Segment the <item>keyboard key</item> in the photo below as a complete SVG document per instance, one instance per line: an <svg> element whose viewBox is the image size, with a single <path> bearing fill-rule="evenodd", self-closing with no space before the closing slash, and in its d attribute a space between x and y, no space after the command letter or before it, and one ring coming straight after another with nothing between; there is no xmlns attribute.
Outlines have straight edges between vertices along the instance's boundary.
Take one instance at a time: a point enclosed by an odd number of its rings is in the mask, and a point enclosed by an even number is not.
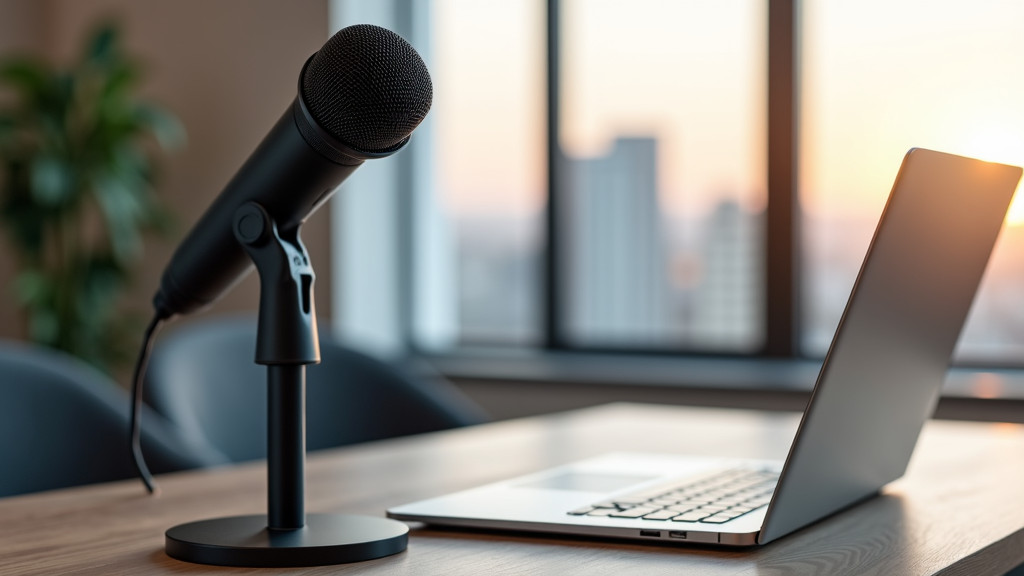
<svg viewBox="0 0 1024 576"><path fill-rule="evenodd" d="M671 520L677 522L696 522L713 514L709 512L703 512L699 510L688 512L672 518Z"/></svg>
<svg viewBox="0 0 1024 576"><path fill-rule="evenodd" d="M680 515L670 518L677 521L695 521L688 518L707 517L729 511L726 515L742 515L769 503L778 479L778 473L768 470L741 469L715 470L674 484L664 484L632 493L619 496L568 512L573 515L608 516L628 518L655 514L655 518L667 516L670 511Z"/></svg>
<svg viewBox="0 0 1024 576"><path fill-rule="evenodd" d="M647 507L639 507L626 510L614 511L608 516L619 518L638 518L656 511L658 509Z"/></svg>
<svg viewBox="0 0 1024 576"><path fill-rule="evenodd" d="M693 498L691 499L683 500L674 505L679 506L685 506L696 507L711 504L712 502L711 500L699 498Z"/></svg>
<svg viewBox="0 0 1024 576"><path fill-rule="evenodd" d="M708 523L719 524L727 522L734 518L726 514L717 514L704 518L699 521L703 523Z"/></svg>
<svg viewBox="0 0 1024 576"><path fill-rule="evenodd" d="M728 510L725 512L732 514L736 517L748 514L754 511L765 507L763 506L754 507L746 506L740 507L735 507Z"/></svg>
<svg viewBox="0 0 1024 576"><path fill-rule="evenodd" d="M727 510L716 515L717 516L728 517L729 520L739 517L743 515L743 513L738 513L731 510Z"/></svg>
<svg viewBox="0 0 1024 576"><path fill-rule="evenodd" d="M618 509L624 508L617 505L612 501L602 501L591 505L595 508L599 508Z"/></svg>
<svg viewBox="0 0 1024 576"><path fill-rule="evenodd" d="M620 508L625 508L635 506L647 502L648 498L638 497L619 497L611 499L611 502L616 506Z"/></svg>
<svg viewBox="0 0 1024 576"><path fill-rule="evenodd" d="M668 520L680 514L679 512L672 510L666 509L662 509L643 516L644 519L653 520Z"/></svg>

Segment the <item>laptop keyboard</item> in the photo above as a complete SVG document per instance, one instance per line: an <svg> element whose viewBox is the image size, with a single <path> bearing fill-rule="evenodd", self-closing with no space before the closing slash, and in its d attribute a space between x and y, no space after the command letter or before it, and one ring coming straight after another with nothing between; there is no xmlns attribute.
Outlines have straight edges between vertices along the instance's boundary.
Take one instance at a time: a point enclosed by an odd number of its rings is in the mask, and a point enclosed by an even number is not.
<svg viewBox="0 0 1024 576"><path fill-rule="evenodd" d="M637 492L617 496L611 499L570 511L569 515L584 516L599 516L682 522L701 522L711 524L721 524L766 506L770 500L780 474L774 471L745 469L725 469L695 478L688 478L674 485L663 485Z"/></svg>

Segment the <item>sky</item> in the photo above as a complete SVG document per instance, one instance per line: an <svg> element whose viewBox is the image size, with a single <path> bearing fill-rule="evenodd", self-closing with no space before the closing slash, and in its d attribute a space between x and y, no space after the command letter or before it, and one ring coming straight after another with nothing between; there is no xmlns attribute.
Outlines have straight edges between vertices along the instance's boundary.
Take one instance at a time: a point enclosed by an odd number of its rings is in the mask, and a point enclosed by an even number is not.
<svg viewBox="0 0 1024 576"><path fill-rule="evenodd" d="M544 77L545 48L543 4L537 0L433 0L433 64L434 106L442 196L449 212L503 212L534 213L543 208L546 176Z"/></svg>
<svg viewBox="0 0 1024 576"><path fill-rule="evenodd" d="M875 222L906 149L919 146L1015 164L1024 164L1024 3L1010 0L932 1L890 0L808 0L802 3L801 73L800 184L802 206L813 218L838 213ZM570 157L602 155L617 135L657 137L659 143L660 203L666 214L701 214L726 197L754 211L763 207L765 182L765 1L759 0L682 1L676 0L563 0L562 147ZM433 0L435 107L443 199L451 213L531 213L544 209L544 4L538 0ZM1024 222L1024 200L1013 207L1010 223Z"/></svg>
<svg viewBox="0 0 1024 576"><path fill-rule="evenodd" d="M1010 0L932 1L926 3L888 0L860 0L856 2L820 1L804 1L802 68L801 190L803 207L814 215L843 212L861 215L880 213L903 154L911 147L924 147L1018 165L1024 164L1024 3ZM1018 198L1011 209L1010 224L1024 222L1024 203Z"/></svg>
<svg viewBox="0 0 1024 576"><path fill-rule="evenodd" d="M605 154L616 136L647 136L658 138L661 198L664 209L677 212L708 208L711 196L703 190L722 191L750 202L753 208L764 204L764 117L763 8L758 0L707 2L631 0L627 11L620 0L566 0L563 4L563 50L562 147L571 158ZM534 0L510 1L436 0L435 6L435 95L442 179L447 202L455 210L542 210L545 182L544 3Z"/></svg>

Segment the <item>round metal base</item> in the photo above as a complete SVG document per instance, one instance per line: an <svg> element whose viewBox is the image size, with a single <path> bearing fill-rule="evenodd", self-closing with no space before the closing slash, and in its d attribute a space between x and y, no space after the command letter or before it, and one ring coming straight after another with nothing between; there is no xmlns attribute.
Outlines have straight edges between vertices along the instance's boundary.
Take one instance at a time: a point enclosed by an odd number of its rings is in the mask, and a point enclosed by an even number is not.
<svg viewBox="0 0 1024 576"><path fill-rule="evenodd" d="M309 514L304 528L291 531L268 530L266 515L236 516L199 521L176 526L166 531L165 551L170 557L194 563L229 566L267 567L314 566L355 562L383 557L405 551L408 540L408 526L398 521L375 517L327 514Z"/></svg>

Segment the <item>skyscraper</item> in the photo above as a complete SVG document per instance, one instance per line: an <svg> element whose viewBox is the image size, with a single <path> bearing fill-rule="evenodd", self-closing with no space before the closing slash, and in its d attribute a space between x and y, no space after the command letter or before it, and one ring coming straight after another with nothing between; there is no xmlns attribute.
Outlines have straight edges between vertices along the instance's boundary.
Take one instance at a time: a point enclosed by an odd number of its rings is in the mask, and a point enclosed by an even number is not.
<svg viewBox="0 0 1024 576"><path fill-rule="evenodd" d="M564 241L571 256L564 260L569 272L565 296L566 322L572 340L593 344L643 344L661 340L672 325L665 247L657 196L657 141L653 138L616 138L607 156L567 160L568 184L564 199L566 229Z"/></svg>
<svg viewBox="0 0 1024 576"><path fill-rule="evenodd" d="M761 229L759 219L743 210L734 200L721 200L705 222L701 247L702 274L693 298L692 315L688 320L688 331L694 339L709 347L740 348L753 348L760 344L759 338L762 331L761 314L761 254L757 239Z"/></svg>

